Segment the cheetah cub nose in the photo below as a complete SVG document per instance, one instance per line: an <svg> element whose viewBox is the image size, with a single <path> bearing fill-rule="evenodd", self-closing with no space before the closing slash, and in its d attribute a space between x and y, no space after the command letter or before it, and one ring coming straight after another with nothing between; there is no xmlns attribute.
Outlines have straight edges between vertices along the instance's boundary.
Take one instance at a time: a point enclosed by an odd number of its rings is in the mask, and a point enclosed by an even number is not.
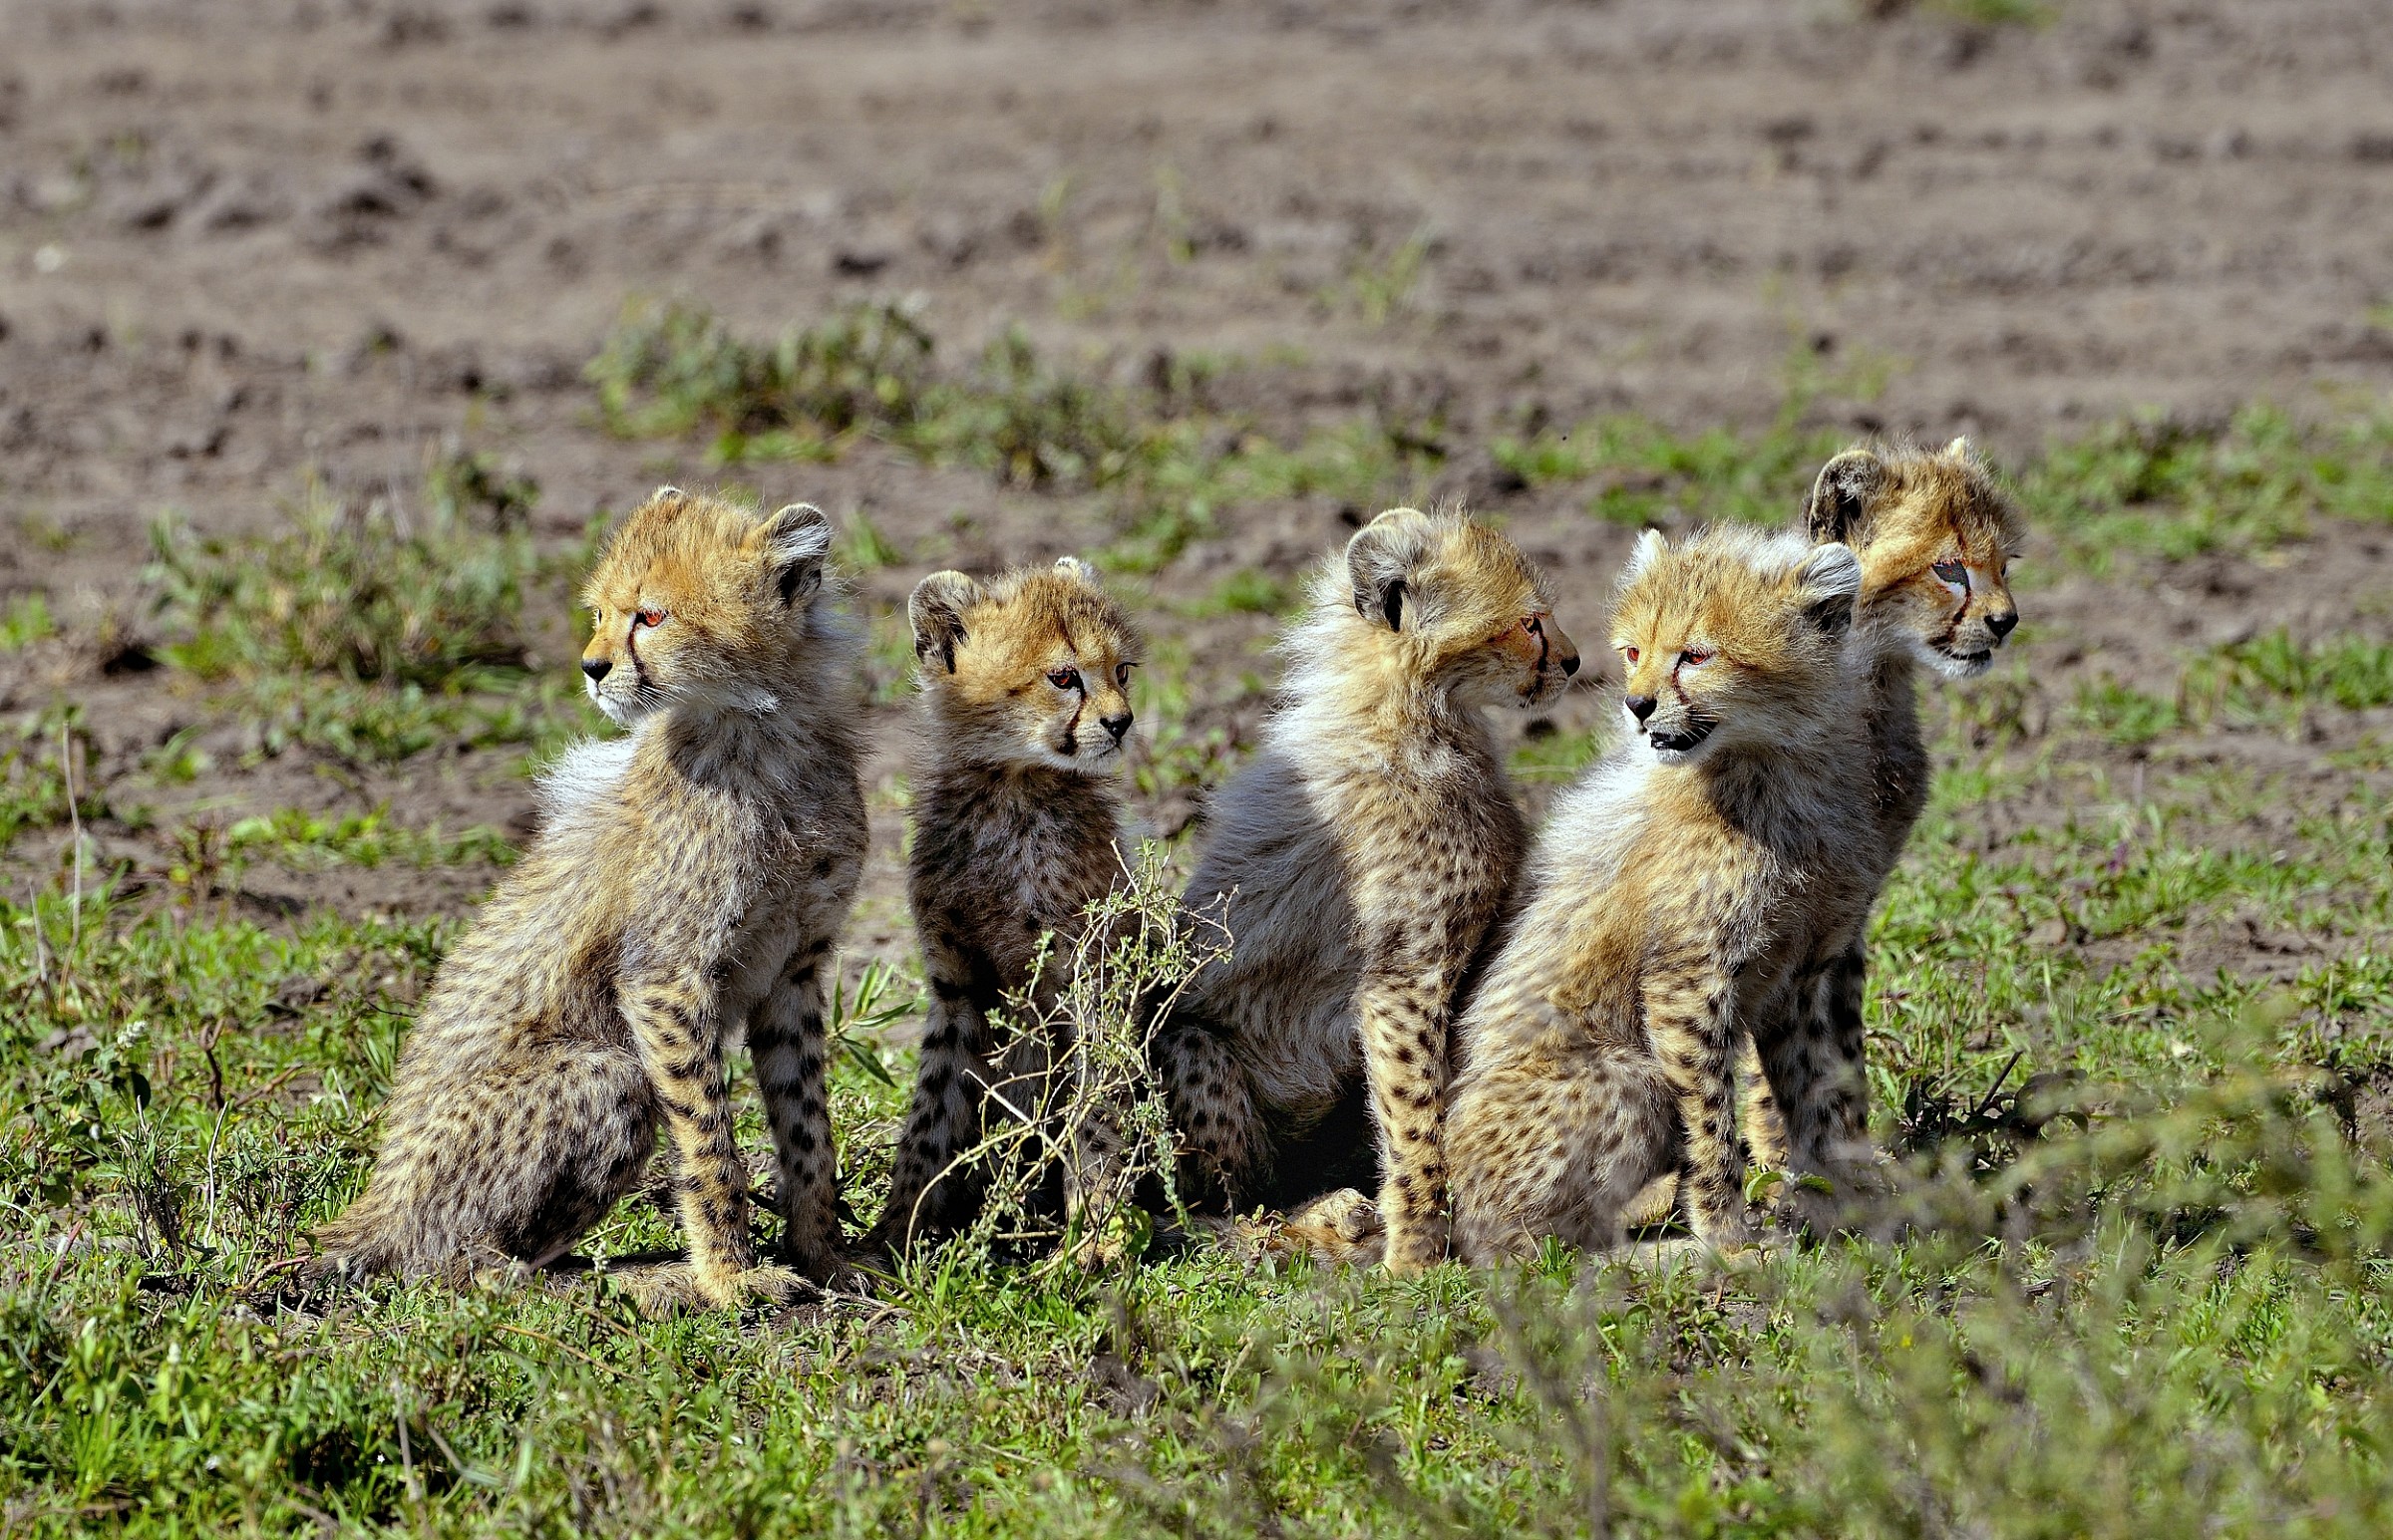
<svg viewBox="0 0 2393 1540"><path fill-rule="evenodd" d="M1657 706L1656 697L1639 695L1625 697L1623 704L1636 720L1641 724L1647 721Z"/></svg>
<svg viewBox="0 0 2393 1540"><path fill-rule="evenodd" d="M1101 718L1101 724L1109 734L1118 747L1123 741L1134 722L1133 714L1127 713Z"/></svg>
<svg viewBox="0 0 2393 1540"><path fill-rule="evenodd" d="M611 670L612 665L610 660L602 659L584 659L581 664L582 671L593 684L602 680Z"/></svg>
<svg viewBox="0 0 2393 1540"><path fill-rule="evenodd" d="M1987 616L1985 622L1988 628L1998 640L2006 637L2018 625L2018 616L2016 612L2008 612Z"/></svg>

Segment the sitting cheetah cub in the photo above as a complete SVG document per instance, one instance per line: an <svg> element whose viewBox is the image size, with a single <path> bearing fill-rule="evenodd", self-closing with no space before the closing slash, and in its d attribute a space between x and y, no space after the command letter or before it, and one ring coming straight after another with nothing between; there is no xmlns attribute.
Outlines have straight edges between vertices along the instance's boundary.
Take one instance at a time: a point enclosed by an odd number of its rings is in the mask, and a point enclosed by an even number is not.
<svg viewBox="0 0 2393 1540"><path fill-rule="evenodd" d="M1866 668L1857 698L1871 757L1867 771L1875 822L1873 901L1895 865L1928 795L1931 769L1919 726L1914 676L1919 663L1948 678L1966 680L1983 674L2019 619L2005 579L2025 537L2020 513L1964 438L1938 452L1847 450L1824 465L1804 505L1803 524L1814 541L1850 544L1860 557L1863 574L1855 634ZM1774 1085L1802 1099L1803 1143L1817 1151L1838 1150L1837 1163L1857 1171L1870 1162L1863 1025L1867 914L1850 942L1815 976L1796 980L1786 1029L1757 1032L1748 1070L1746 1140L1757 1164L1784 1170L1790 1163L1786 1126ZM1833 1222L1835 1205L1800 1185L1789 1194L1815 1224ZM1657 1222L1671 1207L1667 1177L1639 1205L1631 1223ZM1779 1061L1761 1074L1762 1056Z"/></svg>
<svg viewBox="0 0 2393 1540"><path fill-rule="evenodd" d="M1847 450L1824 466L1806 502L1803 519L1812 539L1854 546L1864 570L1856 632L1868 669L1860 696L1871 755L1869 776L1875 825L1873 901L1895 865L1927 798L1931 770L1917 718L1915 663L1958 681L1982 676L2019 619L2005 579L2025 536L2020 514L1965 439L1935 453ZM1838 1146L1851 1161L1868 1155L1863 1010L1867 956L1865 925L1816 980L1799 981L1790 1031L1756 1034L1769 1087L1753 1106L1751 1142L1761 1162L1784 1167L1787 1138ZM1803 1106L1783 1105L1779 1092L1806 1100Z"/></svg>
<svg viewBox="0 0 2393 1540"><path fill-rule="evenodd" d="M1546 1235L1593 1248L1619 1241L1623 1208L1654 1175L1678 1166L1697 1236L1721 1248L1748 1242L1731 1069L1740 1038L1824 947L1841 946L1876 886L1867 808L1850 722L1858 666L1849 641L1863 568L1849 547L1717 529L1674 550L1649 531L1625 571L1612 634L1626 670L1625 705L1635 736L1569 792L1538 839L1529 898L1459 1027L1463 1059L1447 1126L1458 1248L1475 1263L1528 1253Z"/></svg>
<svg viewBox="0 0 2393 1540"><path fill-rule="evenodd" d="M1088 566L1067 556L1050 569L1018 569L983 584L957 571L923 578L908 603L923 704L912 769L914 830L908 889L932 997L913 1097L897 1146L889 1199L865 1245L883 1256L968 1226L983 1198L984 1178L952 1164L981 1137L983 1102L992 1086L1045 1069L1028 1059L1054 1047L1024 1041L1003 1067L992 1067L989 1014L1028 986L1045 934L1058 938L1037 983L1052 998L1086 908L1123 877L1118 770L1134 719L1126 689L1141 648L1138 634ZM1065 1173L1072 1204L1084 1171Z"/></svg>
<svg viewBox="0 0 2393 1540"><path fill-rule="evenodd" d="M584 588L596 625L581 665L591 697L630 736L569 751L542 783L546 825L437 975L398 1066L379 1158L365 1194L316 1235L324 1264L359 1272L459 1274L511 1259L540 1267L564 1253L641 1179L662 1121L674 1140L688 1264L625 1276L644 1304L726 1304L788 1292L797 1274L758 1262L748 1223L746 1182L724 1081L725 1040L746 1029L777 1148L787 1261L817 1278L834 1266L836 1171L827 1109L821 962L849 908L867 838L853 733L858 713L851 642L834 626L821 590L831 526L816 508L792 504L769 517L666 487L629 515L608 544Z"/></svg>
<svg viewBox="0 0 2393 1540"><path fill-rule="evenodd" d="M1393 509L1358 532L1315 578L1312 613L1285 638L1284 705L1268 723L1257 757L1216 796L1187 907L1225 914L1231 955L1194 981L1156 1053L1193 1182L1210 1202L1237 1207L1270 1190L1276 1155L1327 1117L1359 1078L1364 1083L1385 1172L1372 1227L1384 1222L1386 1264L1405 1272L1439 1263L1447 1254L1446 1166L1440 1132L1450 1017L1467 973L1505 905L1528 840L1482 707L1548 702L1578 669L1578 654L1555 623L1544 577L1508 539L1458 513Z"/></svg>

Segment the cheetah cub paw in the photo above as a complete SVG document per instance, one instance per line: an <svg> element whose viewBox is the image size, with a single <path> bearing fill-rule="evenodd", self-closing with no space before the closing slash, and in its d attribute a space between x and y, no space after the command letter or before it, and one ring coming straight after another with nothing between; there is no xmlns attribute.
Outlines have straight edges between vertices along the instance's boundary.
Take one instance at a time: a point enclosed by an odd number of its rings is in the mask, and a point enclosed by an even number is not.
<svg viewBox="0 0 2393 1540"><path fill-rule="evenodd" d="M625 1294L644 1317L662 1317L688 1311L786 1303L810 1286L802 1274L778 1265L758 1265L731 1272L703 1271L687 1262L638 1267L611 1273L608 1280Z"/></svg>
<svg viewBox="0 0 2393 1540"><path fill-rule="evenodd" d="M1280 1256L1309 1255L1321 1261L1371 1267L1386 1259L1388 1239L1384 1218L1374 1198L1352 1188L1331 1192L1302 1206L1273 1229L1265 1241L1266 1249Z"/></svg>

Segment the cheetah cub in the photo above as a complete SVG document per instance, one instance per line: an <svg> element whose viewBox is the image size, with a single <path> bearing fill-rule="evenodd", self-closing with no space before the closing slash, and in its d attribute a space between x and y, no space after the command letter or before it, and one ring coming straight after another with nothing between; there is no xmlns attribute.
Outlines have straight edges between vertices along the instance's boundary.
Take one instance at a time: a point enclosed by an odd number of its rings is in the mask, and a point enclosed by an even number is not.
<svg viewBox="0 0 2393 1540"><path fill-rule="evenodd" d="M1030 984L1044 935L1057 938L1037 982L1042 995L1060 992L1059 960L1068 956L1087 907L1122 878L1120 769L1134 717L1126 690L1142 647L1138 633L1086 564L1066 556L1052 568L1015 570L983 584L952 570L923 578L908 602L922 700L911 773L914 825L908 889L932 997L912 1101L896 1148L889 1200L865 1244L881 1256L962 1230L979 1211L985 1178L953 1162L980 1139L984 1104L992 1087L1047 1068L1030 1060L1059 1047L1024 1041L1002 1067L992 1067L989 1014ZM1082 1171L1067 1171L1068 1201L1077 1204Z"/></svg>
<svg viewBox="0 0 2393 1540"><path fill-rule="evenodd" d="M1863 567L1854 641L1864 663L1857 708L1870 756L1865 773L1874 816L1872 904L1895 864L1927 797L1931 769L1918 722L1915 679L1918 664L1954 680L1981 676L2018 621L2005 578L2025 538L2022 516L1964 438L1937 452L1848 450L1825 464L1803 506L1803 527L1815 541L1852 545ZM1784 1170L1792 1161L1777 1085L1801 1099L1806 1142L1852 1173L1870 1165L1863 1024L1867 911L1849 942L1812 975L1794 980L1783 1026L1763 1025L1747 1055L1746 1140L1757 1164ZM1631 1224L1658 1223L1672 1207L1672 1181L1665 1176L1633 1208ZM1814 1226L1835 1222L1837 1205L1804 1183L1788 1193ZM1762 1055L1779 1061L1764 1074Z"/></svg>
<svg viewBox="0 0 2393 1540"><path fill-rule="evenodd" d="M1311 613L1285 637L1284 704L1266 726L1257 756L1213 800L1201 859L1185 897L1192 912L1225 912L1231 955L1194 981L1156 1054L1193 1183L1209 1203L1237 1207L1272 1192L1276 1162L1363 1082L1384 1173L1372 1230L1384 1224L1386 1265L1405 1272L1436 1264L1448 1253L1447 1170L1440 1129L1451 1014L1467 973L1503 910L1528 839L1483 707L1540 705L1565 689L1579 656L1555 622L1544 575L1505 537L1457 512L1383 512L1317 573Z"/></svg>
<svg viewBox="0 0 2393 1540"><path fill-rule="evenodd" d="M1840 946L1875 889L1867 804L1858 780L1851 717L1859 669L1849 643L1863 568L1849 547L1719 529L1673 549L1649 531L1626 568L1611 635L1624 664L1632 738L1568 793L1538 838L1528 899L1459 1027L1463 1058L1447 1125L1459 1250L1475 1263L1528 1253L1545 1236L1596 1248L1619 1240L1623 1208L1651 1178L1676 1165L1697 1236L1719 1247L1748 1242L1731 1067L1740 1039L1825 946Z"/></svg>
<svg viewBox="0 0 2393 1540"><path fill-rule="evenodd" d="M746 1181L724 1079L725 1041L746 1030L777 1149L787 1261L818 1278L834 1265L836 1172L824 1083L823 959L850 906L867 837L856 764L853 644L834 624L822 591L831 526L816 508L795 504L768 516L665 487L629 515L601 554L583 592L596 624L581 664L591 699L630 735L570 750L543 781L544 828L434 979L397 1070L380 1156L365 1194L316 1236L324 1264L359 1272L459 1274L511 1259L538 1267L563 1254L641 1179L663 1123L674 1141L688 1263L625 1276L645 1305L726 1304L787 1293L797 1274L759 1263L748 1222Z"/></svg>
<svg viewBox="0 0 2393 1540"><path fill-rule="evenodd" d="M2019 619L2005 579L2025 539L2022 516L1964 438L1938 452L1848 450L1824 465L1804 506L1804 525L1814 540L1854 546L1864 574L1857 610L1857 642L1867 668L1859 695L1861 722L1871 751L1867 774L1875 825L1873 902L1895 865L1928 795L1931 768L1919 726L1914 677L1919 664L1956 681L1982 676ZM1787 1166L1787 1124L1805 1123L1807 1140L1843 1149L1848 1165L1866 1160L1869 1153L1863 1024L1867 912L1862 927L1816 978L1798 981L1789 1031L1757 1033L1756 1045L1765 1059L1776 1057L1749 1108L1749 1142L1761 1164ZM1800 1108L1782 1107L1778 1089L1812 1103Z"/></svg>

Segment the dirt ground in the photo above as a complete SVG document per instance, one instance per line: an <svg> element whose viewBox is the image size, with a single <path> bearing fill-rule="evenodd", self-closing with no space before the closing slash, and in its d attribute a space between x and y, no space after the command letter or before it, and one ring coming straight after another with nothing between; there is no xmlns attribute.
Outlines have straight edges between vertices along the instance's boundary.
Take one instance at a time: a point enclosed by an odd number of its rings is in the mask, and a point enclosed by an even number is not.
<svg viewBox="0 0 2393 1540"><path fill-rule="evenodd" d="M309 473L342 490L414 497L431 446L463 442L539 481L535 530L559 546L660 479L708 479L700 447L621 441L601 432L581 369L629 296L692 298L761 333L855 297L919 295L944 356L967 357L1010 322L1109 379L1134 380L1160 356L1237 355L1231 404L1287 437L1376 401L1442 414L1453 453L1432 492L1469 494L1559 572L1569 624L1587 641L1628 531L1587 517L1570 489L1507 489L1486 449L1500 425L1634 410L1681 430L1768 423L1791 347L1887 380L1870 399L1823 398L1814 418L1854 432L1973 437L2008 459L2136 409L2209 422L2255 398L2304 408L2338 387L2393 388L2393 34L2378 0L2058 1L2046 26L1975 26L1930 6L1878 17L1834 0L1493 4L822 0L0 0L0 595L45 592L69 637L0 659L0 711L25 711L63 688L85 702L103 784L177 730L198 725L218 768L161 799L177 809L394 806L408 824L530 826L513 753L425 755L392 772L337 772L299 754L240 769L242 742L170 670L108 674L86 637L106 614L143 626L146 525L165 509L209 532L264 528ZM2386 624L2386 534L2334 525L2270 565L2192 563L2031 590L2038 667L2166 678L2181 650L2287 624L2301 637ZM742 469L766 497L867 513L909 557L863 580L867 599L889 604L926 568L1042 557L1093 538L1094 507L864 447L836 463ZM1347 532L1330 498L1233 508L1152 585L1158 600L1190 598L1242 566L1289 574ZM457 907L489 872L348 868L302 876L256 868L248 896L264 910ZM1270 632L1265 616L1158 617L1197 655L1197 710L1249 727L1260 703L1222 694ZM893 811L856 942L898 947ZM1322 296L1408 256L1419 277L1387 316ZM2249 737L2220 745L2263 770L2328 775L2319 752ZM170 858L159 838L102 829L103 849L141 870Z"/></svg>

